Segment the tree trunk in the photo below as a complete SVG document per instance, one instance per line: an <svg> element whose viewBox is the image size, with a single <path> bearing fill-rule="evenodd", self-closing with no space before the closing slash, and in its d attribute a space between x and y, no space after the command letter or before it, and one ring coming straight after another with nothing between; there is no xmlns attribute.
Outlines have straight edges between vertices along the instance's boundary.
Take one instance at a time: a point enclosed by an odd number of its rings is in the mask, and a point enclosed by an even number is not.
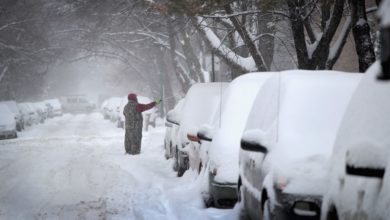
<svg viewBox="0 0 390 220"><path fill-rule="evenodd" d="M251 38L245 27L244 27L235 16L231 17L230 18L231 22L232 22L234 27L241 37L249 51L259 71L267 71L267 69L265 65L262 57L260 53L257 49L255 44ZM229 4L225 4L224 8L227 14L233 14L233 10Z"/></svg>
<svg viewBox="0 0 390 220"><path fill-rule="evenodd" d="M365 72L371 64L375 62L375 58L374 47L371 39L370 32L370 27L367 22L365 2L364 0L350 0L351 11L352 21L352 30L355 42L356 51L358 55L359 61L359 72Z"/></svg>
<svg viewBox="0 0 390 220"><path fill-rule="evenodd" d="M173 69L174 69L175 74L180 82L183 93L186 93L190 86L190 80L186 74L185 74L183 69L180 67L178 59L176 53L176 49L175 34L173 28L173 23L172 25L173 20L170 18L168 18L167 21L170 49L170 55Z"/></svg>

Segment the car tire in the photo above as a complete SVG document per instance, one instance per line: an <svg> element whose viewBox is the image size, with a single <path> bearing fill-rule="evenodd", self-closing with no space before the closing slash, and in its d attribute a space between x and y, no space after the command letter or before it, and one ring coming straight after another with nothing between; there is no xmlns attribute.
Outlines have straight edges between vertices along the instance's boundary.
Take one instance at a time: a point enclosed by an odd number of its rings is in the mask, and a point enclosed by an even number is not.
<svg viewBox="0 0 390 220"><path fill-rule="evenodd" d="M242 201L242 192L241 188L242 184L241 178L240 176L237 182L237 200L240 204Z"/></svg>
<svg viewBox="0 0 390 220"><path fill-rule="evenodd" d="M189 162L189 158L187 157L186 156L183 160L183 164L179 163L178 164L178 171L177 176L179 177L183 176L185 172L188 168Z"/></svg>
<svg viewBox="0 0 390 220"><path fill-rule="evenodd" d="M328 212L326 216L326 220L339 220L337 210L335 207L335 206L332 205Z"/></svg>
<svg viewBox="0 0 390 220"><path fill-rule="evenodd" d="M184 174L186 170L186 169L181 166L178 167L177 175L178 177L182 177Z"/></svg>
<svg viewBox="0 0 390 220"><path fill-rule="evenodd" d="M212 195L208 195L210 196L204 200L204 201L206 208L215 207L214 201L214 197L213 199Z"/></svg>
<svg viewBox="0 0 390 220"><path fill-rule="evenodd" d="M237 198L239 203L242 203L239 205L241 205L240 209L239 218L241 220L246 220L250 219L245 207L245 205L243 199L242 185L241 178L239 177L237 185Z"/></svg>
<svg viewBox="0 0 390 220"><path fill-rule="evenodd" d="M262 220L269 220L273 219L271 218L271 214L269 200L268 198L264 203L263 207L262 216Z"/></svg>
<svg viewBox="0 0 390 220"><path fill-rule="evenodd" d="M178 150L176 146L175 151L174 160L173 169L173 170L177 172L179 167L178 160Z"/></svg>

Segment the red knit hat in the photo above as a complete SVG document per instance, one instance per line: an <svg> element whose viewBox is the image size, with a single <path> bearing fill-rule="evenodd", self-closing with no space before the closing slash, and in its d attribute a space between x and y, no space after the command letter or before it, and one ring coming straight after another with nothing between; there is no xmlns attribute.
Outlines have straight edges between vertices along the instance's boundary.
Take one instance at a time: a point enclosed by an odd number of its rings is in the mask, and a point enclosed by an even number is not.
<svg viewBox="0 0 390 220"><path fill-rule="evenodd" d="M128 96L128 100L137 101L137 95L133 93L129 93Z"/></svg>

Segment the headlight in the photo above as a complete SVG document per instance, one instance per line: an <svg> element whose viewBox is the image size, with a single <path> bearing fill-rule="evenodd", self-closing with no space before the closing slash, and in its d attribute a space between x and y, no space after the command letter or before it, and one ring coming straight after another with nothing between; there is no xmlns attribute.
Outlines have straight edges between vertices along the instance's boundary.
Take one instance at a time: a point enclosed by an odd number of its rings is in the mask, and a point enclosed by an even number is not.
<svg viewBox="0 0 390 220"><path fill-rule="evenodd" d="M213 168L210 173L214 176L218 175L217 174L217 168Z"/></svg>
<svg viewBox="0 0 390 220"><path fill-rule="evenodd" d="M276 180L275 181L275 187L280 190L284 190L288 184L289 183L288 179L282 176L277 176Z"/></svg>

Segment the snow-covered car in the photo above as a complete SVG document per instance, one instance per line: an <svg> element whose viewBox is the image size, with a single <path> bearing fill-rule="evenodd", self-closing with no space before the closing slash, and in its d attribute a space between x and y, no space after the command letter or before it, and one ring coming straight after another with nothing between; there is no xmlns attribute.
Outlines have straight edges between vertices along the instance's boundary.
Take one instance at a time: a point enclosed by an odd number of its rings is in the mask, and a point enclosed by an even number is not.
<svg viewBox="0 0 390 220"><path fill-rule="evenodd" d="M20 130L24 129L24 119L22 114L16 102L14 101L2 101L4 102L0 102L1 103L6 104L11 112L15 115L16 121L16 125L17 131L22 131Z"/></svg>
<svg viewBox="0 0 390 220"><path fill-rule="evenodd" d="M241 76L232 81L227 87L222 97L221 103L219 105L213 122L206 126L202 126L198 133L198 137L202 138L201 142L211 142L208 147L208 153L209 167L206 171L206 175L208 179L208 191L209 197L206 204L213 205L220 208L233 206L237 200L237 195L236 191L238 176L238 156L240 144L240 140L248 114L258 91L266 80L272 75L268 73L253 73ZM206 148L206 145L202 143L202 147Z"/></svg>
<svg viewBox="0 0 390 220"><path fill-rule="evenodd" d="M23 119L25 126L31 126L33 124L32 117L30 114L31 110L28 104L26 103L19 103L17 104L20 110L21 114L21 116Z"/></svg>
<svg viewBox="0 0 390 220"><path fill-rule="evenodd" d="M108 108L107 108L109 101L109 99L106 99L106 101L105 99L101 105L101 109L100 109L103 115L104 119L108 119Z"/></svg>
<svg viewBox="0 0 390 220"><path fill-rule="evenodd" d="M330 173L328 177L329 182L325 182L329 187L324 196L322 218L328 220L336 220L341 219L350 220L354 219L365 220L382 220L389 219L390 209L390 169L390 119L389 115L390 109L390 81L378 81L376 78L381 71L380 63L374 63L366 72L352 98L339 128L332 155Z"/></svg>
<svg viewBox="0 0 390 220"><path fill-rule="evenodd" d="M19 105L26 107L26 109L28 112L31 123L32 124L38 124L40 122L40 118L37 112L36 108L33 103L27 102L26 103L22 103Z"/></svg>
<svg viewBox="0 0 390 220"><path fill-rule="evenodd" d="M190 87L187 93L181 110L179 131L178 136L179 140L178 155L178 176L182 176L187 169L189 168L199 173L204 165L207 163L207 148L200 148L200 143L193 140L197 138L197 134L200 127L204 124L211 124L217 111L221 102L221 97L228 83L197 83Z"/></svg>
<svg viewBox="0 0 390 220"><path fill-rule="evenodd" d="M322 198L326 185L326 175L329 159L340 122L350 99L356 88L361 78L361 74L344 73L333 71L285 71L275 75L266 82L260 90L248 118L241 140L240 161L240 172L238 194L245 214L251 219L319 219Z"/></svg>
<svg viewBox="0 0 390 220"><path fill-rule="evenodd" d="M73 96L69 96L61 97L60 101L64 112L79 113L87 113L91 112L95 110L96 106L87 96L81 95L71 95Z"/></svg>
<svg viewBox="0 0 390 220"><path fill-rule="evenodd" d="M39 120L40 123L44 123L48 116L49 112L47 107L45 103L43 102L36 102L31 104L35 107L35 110L38 116Z"/></svg>
<svg viewBox="0 0 390 220"><path fill-rule="evenodd" d="M158 112L156 107L153 108L143 112L142 114L143 116L143 130L146 131L148 130L149 125L155 127L155 126L157 115ZM118 120L118 127L124 127L125 118L123 114L123 110L125 106L128 102L127 97L124 97L123 100L120 105L118 115L119 115ZM143 104L147 104L153 101L149 98L144 96L137 96L137 99L139 103Z"/></svg>
<svg viewBox="0 0 390 220"><path fill-rule="evenodd" d="M119 97L112 97L108 99L106 104L104 107L104 118L108 119L113 122L116 122L118 119L120 110L120 106L122 102L123 98Z"/></svg>
<svg viewBox="0 0 390 220"><path fill-rule="evenodd" d="M128 101L127 97L123 97L118 110L118 114L117 127L120 128L124 128L125 120L125 116L124 118L123 111L125 106L128 102Z"/></svg>
<svg viewBox="0 0 390 220"><path fill-rule="evenodd" d="M7 105L3 103L0 103L0 139L15 138L17 138L15 115L11 111Z"/></svg>
<svg viewBox="0 0 390 220"><path fill-rule="evenodd" d="M48 99L43 102L48 106L50 106L51 111L49 113L49 117L63 116L62 110L62 106L59 100L57 99Z"/></svg>
<svg viewBox="0 0 390 220"><path fill-rule="evenodd" d="M177 158L178 140L178 134L180 123L180 117L182 108L184 101L184 99L180 99L174 108L167 113L165 127L166 125L166 131L164 140L165 156L167 159L171 158L175 158L175 161L174 170L177 171Z"/></svg>

